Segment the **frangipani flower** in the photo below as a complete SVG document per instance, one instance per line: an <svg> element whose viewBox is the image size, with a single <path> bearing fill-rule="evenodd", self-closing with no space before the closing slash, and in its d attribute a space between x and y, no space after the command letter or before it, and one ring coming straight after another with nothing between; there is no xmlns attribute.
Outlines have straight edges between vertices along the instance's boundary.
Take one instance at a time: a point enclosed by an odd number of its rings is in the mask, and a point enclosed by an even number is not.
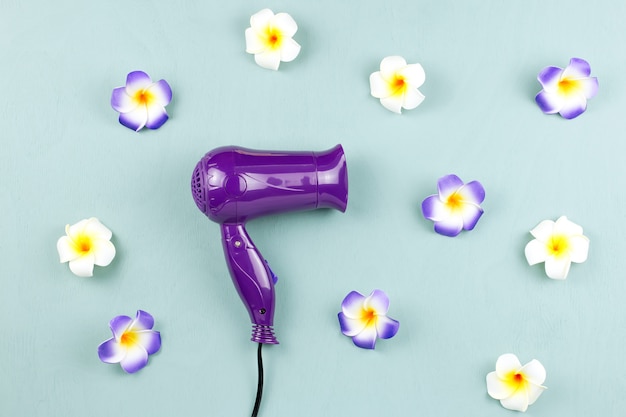
<svg viewBox="0 0 626 417"><path fill-rule="evenodd" d="M367 297L366 297L355 291L350 292L344 299L342 303L342 310L338 315L340 325L342 333L347 336L352 337L354 344L359 347L367 349L375 349L376 338L388 339L394 336L397 332L399 328L399 322L386 316L389 305L389 301L387 296L382 290L375 290Z"/></svg>
<svg viewBox="0 0 626 417"><path fill-rule="evenodd" d="M485 197L485 192L483 187L479 181L472 181L466 184L456 175L451 174L438 179L438 194L427 197L422 203L422 211L425 218L434 222L434 230L438 233L447 236L453 237L458 235L463 229L468 230L472 230L484 212L480 205L483 201Z"/></svg>
<svg viewBox="0 0 626 417"><path fill-rule="evenodd" d="M154 323L154 318L148 313L138 309L135 319L122 315L114 317L110 322L109 326L113 334L112 338L105 341L98 346L98 354L101 361L107 363L120 363L121 367L128 373L133 373L138 371L147 365L148 355L156 353L161 348L161 341L160 332L152 330Z"/></svg>
<svg viewBox="0 0 626 417"><path fill-rule="evenodd" d="M402 108L409 110L417 107L425 98L418 89L425 82L425 74L424 70L420 64L412 64L408 65L405 59L400 56L389 56L382 60L380 66L380 71L370 74L370 87L372 96L380 99L381 104L390 111L400 114Z"/></svg>
<svg viewBox="0 0 626 417"><path fill-rule="evenodd" d="M525 412L530 404L531 406L546 388L542 385L546 378L546 373L545 369L541 363L535 359L523 366L514 354L504 354L497 359L495 372L490 372L486 377L488 393L491 397L500 401L502 406L507 409Z"/></svg>
<svg viewBox="0 0 626 417"><path fill-rule="evenodd" d="M270 9L264 9L251 16L250 21L251 27L245 30L246 46L246 52L255 55L255 61L261 67L274 70L278 70L281 61L285 62L289 62L295 59L299 54L301 47L296 41L292 39L298 28L296 23L292 17L286 13L279 13L275 15Z"/></svg>
<svg viewBox="0 0 626 417"><path fill-rule="evenodd" d="M598 90L598 80L594 77L590 77L591 70L589 65L585 60L578 58L572 58L565 69L550 66L543 69L538 76L538 81L542 84L543 90L539 92L535 98L536 102L544 113L549 114L559 113L563 117L567 119L572 119L583 113L586 109L587 100L595 96Z"/></svg>
<svg viewBox="0 0 626 417"><path fill-rule="evenodd" d="M110 241L113 233L96 218L92 218L82 220L71 226L68 224L65 229L66 235L58 239L57 244L57 248L61 263L68 262L70 269L75 275L83 277L89 277L93 275L94 265L105 266L109 265L115 256L116 252L114 245Z"/></svg>
<svg viewBox="0 0 626 417"><path fill-rule="evenodd" d="M525 255L529 265L534 265L538 263L545 262L545 271L549 278L565 280L567 276L572 262L579 263L586 261L588 255L589 245L589 239L583 235L583 228L580 226L568 220L566 216L561 216L556 222L549 220L545 220L540 223L533 229L529 232L536 238L526 245L525 250Z"/></svg>
<svg viewBox="0 0 626 417"><path fill-rule="evenodd" d="M111 106L120 113L119 122L123 125L138 132L144 127L151 129L157 129L163 125L168 119L168 115L164 107L169 104L172 98L172 92L168 83L163 79L153 84L151 79L145 72L139 71L135 71L128 74L126 82L126 86L115 88L112 93L111 102Z"/></svg>

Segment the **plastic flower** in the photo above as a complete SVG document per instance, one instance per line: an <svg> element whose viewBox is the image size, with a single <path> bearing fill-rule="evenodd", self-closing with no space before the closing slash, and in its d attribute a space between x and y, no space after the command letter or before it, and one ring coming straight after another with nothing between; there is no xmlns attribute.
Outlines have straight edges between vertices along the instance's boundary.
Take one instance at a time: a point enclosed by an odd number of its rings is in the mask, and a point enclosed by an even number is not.
<svg viewBox="0 0 626 417"><path fill-rule="evenodd" d="M578 58L572 58L565 69L550 66L543 69L537 77L543 88L535 97L535 101L543 112L547 114L559 113L563 117L567 119L572 119L583 113L586 109L587 100L595 96L598 90L598 82L596 77L590 77L591 70L590 66L585 60Z"/></svg>
<svg viewBox="0 0 626 417"><path fill-rule="evenodd" d="M405 59L400 56L392 56L382 59L380 66L380 71L370 74L370 87L372 96L380 99L381 104L390 111L400 114L402 108L409 110L417 107L425 98L418 89L425 82L425 74L424 70L420 64L414 64L408 65Z"/></svg>
<svg viewBox="0 0 626 417"><path fill-rule="evenodd" d="M296 41L292 39L298 28L296 23L292 17L286 13L279 13L275 15L270 9L264 9L251 16L250 21L251 27L246 29L245 33L246 43L246 52L255 55L255 60L258 65L264 68L275 70L279 69L280 61L289 62L295 59L299 54L301 47Z"/></svg>
<svg viewBox="0 0 626 417"><path fill-rule="evenodd" d="M168 115L164 107L169 104L172 98L172 92L168 83L163 79L153 83L150 77L145 72L139 71L133 71L127 75L126 86L115 88L112 93L111 100L111 106L120 113L119 122L123 125L138 132L144 127L151 129L157 129L163 125L168 119Z"/></svg>
<svg viewBox="0 0 626 417"><path fill-rule="evenodd" d="M83 277L89 277L93 275L94 265L105 266L109 265L115 256L116 252L114 245L110 241L113 233L96 218L92 218L82 220L71 226L69 224L65 226L66 235L58 239L57 244L57 248L61 263L68 262L70 269L75 275Z"/></svg>
<svg viewBox="0 0 626 417"><path fill-rule="evenodd" d="M486 380L488 393L491 397L500 401L502 406L507 409L525 412L530 404L532 405L546 388L542 385L546 378L546 373L545 369L541 363L535 359L523 366L514 354L504 354L497 359L495 372L491 372L486 376Z"/></svg>
<svg viewBox="0 0 626 417"><path fill-rule="evenodd" d="M566 216L561 216L556 222L549 220L545 220L540 223L533 229L529 232L536 238L526 245L525 250L525 255L529 265L534 265L538 263L545 262L545 271L549 278L562 280L566 279L572 262L579 263L586 261L588 255L589 245L589 239L583 235L583 231L582 227L568 220Z"/></svg>
<svg viewBox="0 0 626 417"><path fill-rule="evenodd" d="M347 336L352 337L353 342L356 346L367 349L375 349L376 338L388 339L394 336L397 332L399 328L399 322L386 316L389 305L389 301L387 296L382 290L375 290L367 297L366 297L355 291L350 292L344 299L341 306L342 311L338 313L338 317L342 333Z"/></svg>
<svg viewBox="0 0 626 417"><path fill-rule="evenodd" d="M161 341L160 332L152 330L154 323L154 318L148 313L138 309L135 319L123 315L117 316L110 321L109 326L113 334L112 338L105 341L98 346L98 354L101 361L107 363L120 363L121 367L128 373L133 373L138 371L147 365L148 356L157 352L161 346Z"/></svg>
<svg viewBox="0 0 626 417"><path fill-rule="evenodd" d="M466 184L456 175L451 174L438 179L438 194L429 196L422 202L422 211L425 218L434 222L434 230L440 234L451 237L457 236L463 229L468 230L472 230L484 212L480 205L483 201L485 197L485 192L483 187L479 181L472 181Z"/></svg>

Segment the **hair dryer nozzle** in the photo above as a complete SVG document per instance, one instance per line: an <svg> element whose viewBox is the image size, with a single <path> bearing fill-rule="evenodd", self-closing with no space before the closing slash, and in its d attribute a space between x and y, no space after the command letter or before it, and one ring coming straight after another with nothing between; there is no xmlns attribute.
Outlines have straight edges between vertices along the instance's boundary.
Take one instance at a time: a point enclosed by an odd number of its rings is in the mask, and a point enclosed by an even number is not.
<svg viewBox="0 0 626 417"><path fill-rule="evenodd" d="M318 196L318 202L317 207L322 208L333 208L345 212L347 206L348 192L348 181L346 160L342 145L336 145L335 147L327 151L314 154L317 166L316 169L317 174Z"/></svg>

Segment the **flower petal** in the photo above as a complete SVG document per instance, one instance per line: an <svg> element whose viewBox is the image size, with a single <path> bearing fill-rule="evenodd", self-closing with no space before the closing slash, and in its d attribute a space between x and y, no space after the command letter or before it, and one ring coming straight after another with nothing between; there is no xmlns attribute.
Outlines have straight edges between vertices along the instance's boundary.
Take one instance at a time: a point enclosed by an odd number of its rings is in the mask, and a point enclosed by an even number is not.
<svg viewBox="0 0 626 417"><path fill-rule="evenodd" d="M465 203L467 204L463 204L461 213L463 224L463 229L468 230L473 230L483 213L482 207L469 203Z"/></svg>
<svg viewBox="0 0 626 417"><path fill-rule="evenodd" d="M390 81L394 79L396 73L400 70L407 66L407 62L403 57L399 56L390 56L385 58L381 61L380 68L381 75L385 80Z"/></svg>
<svg viewBox="0 0 626 417"><path fill-rule="evenodd" d="M397 73L404 77L404 81L412 87L415 88L419 88L425 81L425 72L423 68L420 64L410 64L405 67L398 70Z"/></svg>
<svg viewBox="0 0 626 417"><path fill-rule="evenodd" d="M571 58L569 64L565 69L562 74L561 79L567 78L574 79L579 79L589 77L591 71L590 66L588 62L582 59L578 58Z"/></svg>
<svg viewBox="0 0 626 417"><path fill-rule="evenodd" d="M80 221L70 226L71 225L66 225L66 234L73 240L78 236L82 234L83 234L85 228L89 220L90 219L84 219Z"/></svg>
<svg viewBox="0 0 626 417"><path fill-rule="evenodd" d="M77 252L74 245L72 240L67 236L63 236L57 240L57 249L59 254L60 262L62 263L70 261L76 259L81 256L81 253Z"/></svg>
<svg viewBox="0 0 626 417"><path fill-rule="evenodd" d="M534 265L540 263L545 262L548 256L545 243L538 240L534 239L527 244L525 248L525 254L527 261L529 265Z"/></svg>
<svg viewBox="0 0 626 417"><path fill-rule="evenodd" d="M255 55L255 62L260 66L267 69L276 70L279 68L281 58L281 54L280 50L269 50L256 54Z"/></svg>
<svg viewBox="0 0 626 417"><path fill-rule="evenodd" d="M139 91L144 89L152 84L152 80L145 72L141 71L133 71L127 75L126 86L126 91L129 96L132 97Z"/></svg>
<svg viewBox="0 0 626 417"><path fill-rule="evenodd" d="M147 365L148 357L148 353L144 348L139 345L133 345L128 348L126 355L120 362L121 367L128 373L133 373L138 371Z"/></svg>
<svg viewBox="0 0 626 417"><path fill-rule="evenodd" d="M342 311L346 316L347 318L356 319L360 319L363 314L363 308L364 302L366 297L356 291L352 291L343 299L341 307L342 307Z"/></svg>
<svg viewBox="0 0 626 417"><path fill-rule="evenodd" d="M532 405L544 391L547 388L539 385L535 385L531 383L532 384L528 384L528 391L529 405Z"/></svg>
<svg viewBox="0 0 626 417"><path fill-rule="evenodd" d="M367 349L374 349L376 341L377 335L376 327L373 325L369 325L364 328L361 332L353 337L353 342L356 346Z"/></svg>
<svg viewBox="0 0 626 417"><path fill-rule="evenodd" d="M114 317L109 323L109 326L115 338L118 342L120 340L122 335L130 326L133 321L133 318L123 315Z"/></svg>
<svg viewBox="0 0 626 417"><path fill-rule="evenodd" d="M557 219L554 225L553 234L563 235L567 236L582 235L583 233L583 228L579 225L575 223L568 220L566 216L562 216Z"/></svg>
<svg viewBox="0 0 626 417"><path fill-rule="evenodd" d="M126 349L119 343L113 338L112 338L102 343L98 346L98 355L101 361L107 363L119 363L126 355Z"/></svg>
<svg viewBox="0 0 626 417"><path fill-rule="evenodd" d="M486 380L488 393L492 398L500 400L509 397L516 389L515 385L509 384L502 380L498 377L496 371L490 373L486 376Z"/></svg>
<svg viewBox="0 0 626 417"><path fill-rule="evenodd" d="M515 391L508 397L504 398L500 400L502 406L507 409L512 410L524 412L527 410L529 403L529 398L527 390L523 386L527 384L523 384L520 388Z"/></svg>
<svg viewBox="0 0 626 417"><path fill-rule="evenodd" d="M527 380L536 385L540 385L544 383L546 378L546 371L543 365L537 360L533 358L533 360L526 364L521 368L520 372L524 377Z"/></svg>
<svg viewBox="0 0 626 417"><path fill-rule="evenodd" d="M542 111L547 114L554 114L560 111L564 104L564 100L563 96L555 93L542 90L536 95L535 100L537 104Z"/></svg>
<svg viewBox="0 0 626 417"><path fill-rule="evenodd" d="M597 78L594 77L590 78L582 79L578 81L581 88L581 93L588 99L592 98L597 94L599 87Z"/></svg>
<svg viewBox="0 0 626 417"><path fill-rule="evenodd" d="M559 257L548 256L545 262L545 269L546 273L549 278L562 280L566 279L570 269L571 264L571 260L569 255L563 255Z"/></svg>
<svg viewBox="0 0 626 417"><path fill-rule="evenodd" d="M130 112L126 113L121 113L119 117L119 122L123 125L133 130L138 131L142 129L145 125L147 121L148 117L148 113L147 109L145 105L140 105L134 110Z"/></svg>
<svg viewBox="0 0 626 417"><path fill-rule="evenodd" d="M453 174L449 174L438 179L438 193L441 201L446 201L449 197L449 196L455 192L464 185L463 181L457 176Z"/></svg>
<svg viewBox="0 0 626 417"><path fill-rule="evenodd" d="M104 226L97 218L93 217L88 219L84 226L83 232L91 236L89 237L110 240L112 236L111 230Z"/></svg>
<svg viewBox="0 0 626 417"><path fill-rule="evenodd" d="M387 313L389 305L389 300L387 296L383 291L376 289L364 300L363 305L364 309L368 310L373 309L377 315L384 315Z"/></svg>
<svg viewBox="0 0 626 417"><path fill-rule="evenodd" d="M152 330L143 330L135 332L136 337L137 336L138 340L137 342L146 350L148 354L154 354L160 349L161 345L161 339L160 332Z"/></svg>
<svg viewBox="0 0 626 417"><path fill-rule="evenodd" d="M96 239L92 240L94 260L95 265L101 266L105 266L109 265L116 255L116 251L114 245L110 241L102 239Z"/></svg>
<svg viewBox="0 0 626 417"><path fill-rule="evenodd" d="M548 241L552 235L554 230L555 222L551 220L544 220L538 224L535 228L533 228L530 232L535 238L544 243Z"/></svg>
<svg viewBox="0 0 626 417"><path fill-rule="evenodd" d="M405 92L402 107L408 110L413 109L419 106L423 101L426 97L416 88L407 88Z"/></svg>
<svg viewBox="0 0 626 417"><path fill-rule="evenodd" d="M460 233L463 228L463 217L460 215L452 215L445 219L434 223L434 230L438 233L447 236L452 237L456 236Z"/></svg>
<svg viewBox="0 0 626 417"><path fill-rule="evenodd" d="M370 92L373 97L380 98L384 98L388 97L393 94L393 90L390 88L390 84L382 78L381 72L375 72L370 75Z"/></svg>
<svg viewBox="0 0 626 417"><path fill-rule="evenodd" d="M572 262L579 263L585 262L587 260L589 247L589 239L584 236L572 236L569 238L570 252L570 258Z"/></svg>
<svg viewBox="0 0 626 417"><path fill-rule="evenodd" d="M581 95L576 94L568 97L563 103L563 107L559 110L559 114L566 119L571 119L575 118L583 113L586 109L586 101L585 97Z"/></svg>
<svg viewBox="0 0 626 417"><path fill-rule="evenodd" d="M153 104L155 105L147 106L147 120L145 126L150 129L157 129L163 125L167 121L169 117L164 107L158 104Z"/></svg>
<svg viewBox="0 0 626 417"><path fill-rule="evenodd" d="M157 82L153 84L146 89L147 92L151 93L154 99L159 105L164 107L170 103L172 98L172 91L170 85L164 80L162 79Z"/></svg>
<svg viewBox="0 0 626 417"><path fill-rule="evenodd" d="M153 328L154 324L154 319L152 315L142 310L138 310L135 318L132 323L129 327L129 330L137 331L144 330L149 330Z"/></svg>
<svg viewBox="0 0 626 417"><path fill-rule="evenodd" d="M129 112L135 109L138 105L136 101L132 100L131 96L128 95L126 91L126 87L118 87L113 90L111 98L111 107L118 112L124 113Z"/></svg>
<svg viewBox="0 0 626 417"><path fill-rule="evenodd" d="M461 195L463 202L469 202L479 206L484 200L485 196L485 192L484 188L480 182L476 181L471 181L458 189L457 193Z"/></svg>
<svg viewBox="0 0 626 417"><path fill-rule="evenodd" d="M285 13L277 13L271 21L272 26L279 29L282 33L282 35L290 38L294 36L297 31L298 27L295 21L289 14Z"/></svg>
<svg viewBox="0 0 626 417"><path fill-rule="evenodd" d="M545 91L550 92L555 92L558 88L558 83L561 77L562 69L557 67L549 66L540 71L537 78L540 83Z"/></svg>
<svg viewBox="0 0 626 417"><path fill-rule="evenodd" d="M284 62L290 62L294 60L298 55L300 51L301 47L296 41L291 38L285 38L281 44L280 53L280 60Z"/></svg>
<svg viewBox="0 0 626 417"><path fill-rule="evenodd" d="M248 28L245 30L246 48L246 52L254 54L260 53L266 49L266 44L261 36L256 32L255 32L253 28Z"/></svg>
<svg viewBox="0 0 626 417"><path fill-rule="evenodd" d="M509 354L504 354L499 357L496 362L496 367L495 371L497 375L500 379L506 379L511 372L517 372L522 366L519 360L516 355L508 353Z"/></svg>
<svg viewBox="0 0 626 417"><path fill-rule="evenodd" d="M76 275L82 277L89 277L93 276L93 271L95 260L95 255L92 253L87 253L75 259L69 261L69 266L71 271Z"/></svg>
<svg viewBox="0 0 626 417"><path fill-rule="evenodd" d="M431 195L425 199L422 203L422 212L425 218L437 222L448 218L451 214L450 208L440 200L438 195Z"/></svg>
<svg viewBox="0 0 626 417"><path fill-rule="evenodd" d="M399 329L399 322L386 316L378 316L376 322L376 329L378 336L383 339L387 339L391 338L396 335Z"/></svg>
<svg viewBox="0 0 626 417"><path fill-rule="evenodd" d="M347 336L352 337L360 333L364 329L367 324L365 320L349 318L341 311L338 315L340 326L342 333Z"/></svg>
<svg viewBox="0 0 626 417"><path fill-rule="evenodd" d="M404 100L402 95L391 95L391 96L380 99L381 104L386 108L394 113L401 114L401 110Z"/></svg>
<svg viewBox="0 0 626 417"><path fill-rule="evenodd" d="M251 16L250 20L250 24L252 28L257 32L263 32L267 28L270 23L270 20L275 16L272 10L266 8L258 12Z"/></svg>

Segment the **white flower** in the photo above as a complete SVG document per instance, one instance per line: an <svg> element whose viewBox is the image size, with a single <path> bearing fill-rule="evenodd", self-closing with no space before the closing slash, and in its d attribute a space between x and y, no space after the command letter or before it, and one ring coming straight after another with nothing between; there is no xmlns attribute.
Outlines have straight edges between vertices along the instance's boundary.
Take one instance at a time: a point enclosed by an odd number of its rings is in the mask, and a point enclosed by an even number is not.
<svg viewBox="0 0 626 417"><path fill-rule="evenodd" d="M400 114L402 108L409 110L417 107L425 98L418 89L425 81L425 74L424 70L420 64L415 64L407 65L405 58L398 56L391 56L383 59L380 65L380 71L370 74L370 87L372 96L380 99L381 104L390 111Z"/></svg>
<svg viewBox="0 0 626 417"><path fill-rule="evenodd" d="M561 216L556 222L549 220L545 220L540 223L530 232L535 238L526 245L525 250L525 255L530 266L545 261L545 271L549 278L565 280L567 276L572 262L579 263L586 261L588 255L589 245L589 239L583 235L583 231L582 227L568 220L566 216Z"/></svg>
<svg viewBox="0 0 626 417"><path fill-rule="evenodd" d="M300 45L292 39L298 28L296 23L290 15L286 13L279 13L275 15L270 9L264 9L251 16L250 22L251 27L246 29L245 33L246 43L246 52L255 55L255 60L258 65L265 68L274 70L278 69L281 61L285 62L289 62L295 59L298 55L300 51Z"/></svg>
<svg viewBox="0 0 626 417"><path fill-rule="evenodd" d="M488 393L492 398L500 400L502 406L507 409L525 412L530 404L531 406L546 388L542 385L546 378L546 373L545 369L541 363L535 359L523 366L522 366L515 354L504 354L499 357L496 363L496 368L495 372L490 372L486 377Z"/></svg>
<svg viewBox="0 0 626 417"><path fill-rule="evenodd" d="M109 265L115 256L116 252L114 246L110 241L112 234L110 230L100 223L98 218L91 218L82 220L72 226L66 225L66 236L62 236L57 242L57 248L61 263L68 262L70 269L75 275L83 277L89 277L93 275L93 271L94 265L105 266Z"/></svg>

